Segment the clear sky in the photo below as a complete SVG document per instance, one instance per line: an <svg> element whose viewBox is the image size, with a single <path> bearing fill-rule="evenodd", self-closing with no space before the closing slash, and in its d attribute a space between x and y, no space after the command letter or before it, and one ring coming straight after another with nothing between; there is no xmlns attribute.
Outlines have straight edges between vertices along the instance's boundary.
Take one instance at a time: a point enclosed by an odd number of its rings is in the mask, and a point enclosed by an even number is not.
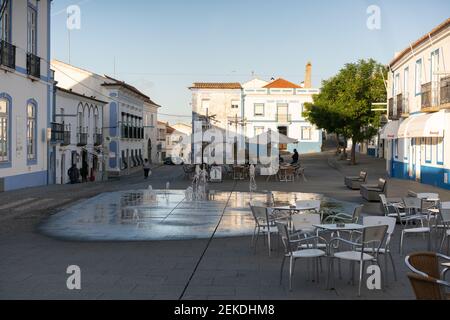
<svg viewBox="0 0 450 320"><path fill-rule="evenodd" d="M282 77L299 84L304 78L305 63L310 60L313 65L313 85L320 88L321 81L335 74L345 63L371 57L382 63L389 63L395 52L401 50L450 16L450 0L444 0L214 0L55 0L52 5L52 58L69 62L69 33L66 27L66 9L69 5L78 4L81 10L81 30L70 30L70 63L100 74L114 75L134 85L147 94L155 101L163 106L161 113L191 116L190 92L187 88L192 82L213 81L221 82L234 81L244 82L251 79L252 72L261 78ZM365 11L373 3L381 8L381 30L369 30L365 24L369 16ZM173 122L190 120L187 118L161 116L163 120Z"/></svg>

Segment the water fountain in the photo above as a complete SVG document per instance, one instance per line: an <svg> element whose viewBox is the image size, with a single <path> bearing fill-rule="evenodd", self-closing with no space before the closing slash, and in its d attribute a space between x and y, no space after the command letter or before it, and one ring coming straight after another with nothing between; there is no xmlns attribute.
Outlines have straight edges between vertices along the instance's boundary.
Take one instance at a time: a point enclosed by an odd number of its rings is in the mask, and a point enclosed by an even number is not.
<svg viewBox="0 0 450 320"><path fill-rule="evenodd" d="M195 174L192 183L191 189L187 190L186 191L186 192L188 196L193 199L190 201L202 201L206 200L206 196L207 176L207 172L205 168L201 169L199 165L197 165L195 170Z"/></svg>

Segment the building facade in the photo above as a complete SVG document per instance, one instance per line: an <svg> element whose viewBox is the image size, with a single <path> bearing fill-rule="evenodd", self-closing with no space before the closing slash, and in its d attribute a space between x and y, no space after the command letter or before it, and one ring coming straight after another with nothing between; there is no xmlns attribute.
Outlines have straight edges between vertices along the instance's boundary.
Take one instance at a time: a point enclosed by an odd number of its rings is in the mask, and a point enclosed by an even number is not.
<svg viewBox="0 0 450 320"><path fill-rule="evenodd" d="M168 156L176 157L180 158L184 162L188 162L191 158L191 147L187 142L191 140L192 130L192 126L189 124L182 123L178 123L170 126L170 130L167 131L166 147L166 151Z"/></svg>
<svg viewBox="0 0 450 320"><path fill-rule="evenodd" d="M167 154L166 146L167 140L167 135L168 123L162 121L158 121L157 124L157 161L158 163L162 163L168 155Z"/></svg>
<svg viewBox="0 0 450 320"><path fill-rule="evenodd" d="M48 166L48 159L54 157L53 150L48 147L53 97L53 74L50 68L50 0L0 0L1 15L0 20L0 145L0 191L5 191L47 184L54 168Z"/></svg>
<svg viewBox="0 0 450 320"><path fill-rule="evenodd" d="M214 127L229 132L235 132L239 137L252 138L270 130L298 140L298 143L286 145L280 143L279 148L283 151L291 152L296 148L300 154L320 152L322 148L322 131L313 126L303 117L304 103L313 102L313 95L318 94L319 90L311 87L311 62L306 65L305 81L300 84L296 84L283 79L273 79L269 82L256 78L243 84L237 83L195 83L189 88L192 93L192 103L193 121L203 121L203 130Z"/></svg>
<svg viewBox="0 0 450 320"><path fill-rule="evenodd" d="M157 105L146 95L131 85L108 76L102 76L55 60L51 62L55 70L55 78L58 82L59 86L67 90L72 90L97 99L104 100L109 103L105 106L104 118L104 129L105 149L108 156L107 166L108 176L110 177L126 175L138 168L144 163L145 149L148 153L148 140L146 141L144 134L144 109L148 110L153 105Z"/></svg>
<svg viewBox="0 0 450 320"><path fill-rule="evenodd" d="M158 163L157 138L157 132L158 114L158 110L160 106L150 100L150 101L144 103L143 115L144 121L144 144L143 148L144 152L144 158L149 160L150 163Z"/></svg>
<svg viewBox="0 0 450 320"><path fill-rule="evenodd" d="M382 137L385 141L385 148L384 152L387 160L387 170L392 177L403 179L409 179L443 188L450 189L450 44L450 18L443 23L415 42L409 47L398 54L390 64L390 71L388 81L388 88L389 122L382 131Z"/></svg>
<svg viewBox="0 0 450 320"><path fill-rule="evenodd" d="M252 138L270 130L298 140L297 144L279 145L280 151L287 151L292 152L296 148L300 154L316 153L321 151L322 143L322 131L318 129L307 121L303 116L304 110L304 104L308 102L313 102L313 95L319 93L318 89L301 86L280 78L269 83L258 79L243 84L244 117L246 124L245 129L245 136Z"/></svg>
<svg viewBox="0 0 450 320"><path fill-rule="evenodd" d="M55 184L68 184L70 180L67 172L72 165L76 165L79 170L85 169L88 174L88 181L102 181L107 179L106 172L106 167L108 158L104 148L103 129L103 120L104 108L107 102L84 96L78 93L57 87L56 92L54 121L52 125L52 142L56 143Z"/></svg>

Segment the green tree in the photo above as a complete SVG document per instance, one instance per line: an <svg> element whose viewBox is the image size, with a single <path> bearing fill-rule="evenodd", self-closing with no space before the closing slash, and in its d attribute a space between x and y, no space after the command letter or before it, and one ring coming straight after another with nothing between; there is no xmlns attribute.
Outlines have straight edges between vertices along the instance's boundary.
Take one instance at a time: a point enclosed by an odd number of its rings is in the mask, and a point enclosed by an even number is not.
<svg viewBox="0 0 450 320"><path fill-rule="evenodd" d="M353 141L351 156L351 163L356 165L356 144L371 138L377 133L380 125L380 113L372 111L372 103L386 102L386 88L384 80L387 76L387 68L372 59L367 60L361 60L356 63L348 63L340 70L338 74L322 83L321 92L313 98L314 103L305 105L306 109L305 115L307 119L318 127L326 130L330 133L335 133Z"/></svg>

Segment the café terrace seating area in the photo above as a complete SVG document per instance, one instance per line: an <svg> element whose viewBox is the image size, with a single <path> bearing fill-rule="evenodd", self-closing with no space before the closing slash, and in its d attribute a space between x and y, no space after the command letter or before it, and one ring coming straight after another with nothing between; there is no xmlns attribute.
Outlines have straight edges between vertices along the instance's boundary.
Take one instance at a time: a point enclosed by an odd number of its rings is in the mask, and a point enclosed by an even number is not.
<svg viewBox="0 0 450 320"><path fill-rule="evenodd" d="M370 298L372 292L367 289L367 267L376 265L381 272L380 284L382 292L388 292L392 283L407 277L417 299L448 299L450 286L447 275L450 267L450 202L442 202L438 193L417 193L410 191L402 198L387 198L382 192L378 196L384 215L371 216L363 213L363 206L357 206L353 212L338 212L321 208L321 202L313 200L301 200L286 206L277 206L275 197L268 192L266 201L251 201L249 205L255 222L254 233L250 244L256 254L264 254L280 256L280 285L284 285L291 291L302 290L301 283L304 279L312 281L325 290L331 290L343 285L355 286L355 295ZM348 266L349 283L336 282L336 278L342 279ZM306 268L306 273L296 273L296 265L303 264ZM410 242L414 242L414 250L423 252L411 252ZM410 272L397 272L406 266ZM298 278L304 278L301 282Z"/></svg>

